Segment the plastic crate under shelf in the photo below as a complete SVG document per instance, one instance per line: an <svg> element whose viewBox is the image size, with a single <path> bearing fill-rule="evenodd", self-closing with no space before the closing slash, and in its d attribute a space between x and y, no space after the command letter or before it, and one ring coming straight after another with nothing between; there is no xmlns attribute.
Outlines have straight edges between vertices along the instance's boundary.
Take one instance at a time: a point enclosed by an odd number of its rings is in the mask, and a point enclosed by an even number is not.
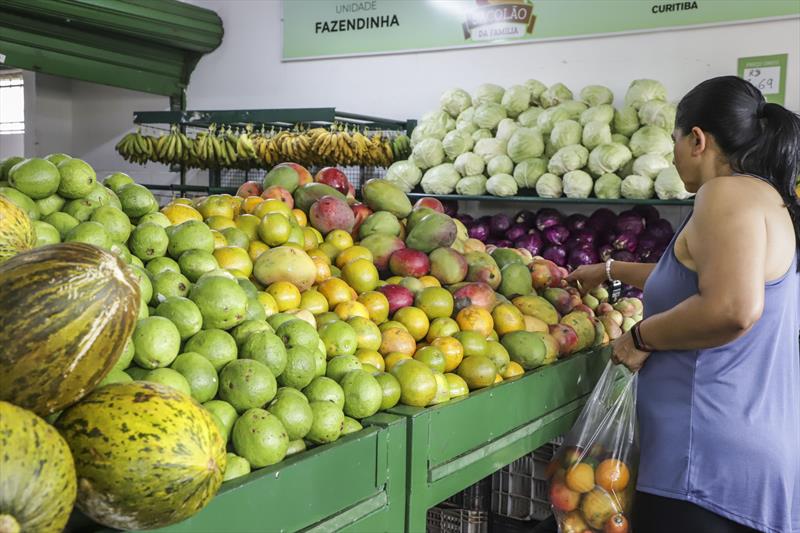
<svg viewBox="0 0 800 533"><path fill-rule="evenodd" d="M427 515L427 525L426 529L427 533L488 533L489 517L487 512L470 510L456 507L446 502L438 506L429 509Z"/></svg>
<svg viewBox="0 0 800 533"><path fill-rule="evenodd" d="M464 509L488 512L491 506L492 481L492 477L490 476L470 486L449 498L445 502Z"/></svg>

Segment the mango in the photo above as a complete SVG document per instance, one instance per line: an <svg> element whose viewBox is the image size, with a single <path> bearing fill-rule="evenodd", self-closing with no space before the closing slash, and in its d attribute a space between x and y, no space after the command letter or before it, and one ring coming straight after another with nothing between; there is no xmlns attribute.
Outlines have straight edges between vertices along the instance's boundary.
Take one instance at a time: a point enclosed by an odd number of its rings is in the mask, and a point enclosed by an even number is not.
<svg viewBox="0 0 800 533"><path fill-rule="evenodd" d="M523 265L522 257L513 250L509 248L497 248L490 254L498 266L501 270L508 265L513 264ZM528 277L531 278L530 273L528 273Z"/></svg>
<svg viewBox="0 0 800 533"><path fill-rule="evenodd" d="M444 285L451 285L463 281L467 274L468 266L464 256L457 251L451 248L442 247L434 250L429 254L430 264L430 272L438 281Z"/></svg>
<svg viewBox="0 0 800 533"><path fill-rule="evenodd" d="M346 197L335 189L327 185L320 183L309 183L296 189L293 194L294 204L295 208L308 212L312 205L321 198L325 196L332 196L346 202Z"/></svg>
<svg viewBox="0 0 800 533"><path fill-rule="evenodd" d="M390 182L384 179L371 179L362 188L362 193L364 201L373 211L388 211L400 219L406 218L412 211L412 206L406 194L399 188Z"/></svg>
<svg viewBox="0 0 800 533"><path fill-rule="evenodd" d="M543 291L542 296L555 307L555 308L561 315L565 315L571 312L573 308L571 296L566 290L559 288L548 288Z"/></svg>
<svg viewBox="0 0 800 533"><path fill-rule="evenodd" d="M489 254L480 252L471 252L465 255L468 266L467 281L474 282L482 282L487 284L493 289L497 289L501 281L501 273L499 268L494 260Z"/></svg>
<svg viewBox="0 0 800 533"><path fill-rule="evenodd" d="M583 312L572 312L562 317L560 322L570 326L576 333L578 337L578 345L575 351L579 351L591 347L594 343L596 332L594 324L589 316Z"/></svg>
<svg viewBox="0 0 800 533"><path fill-rule="evenodd" d="M399 236L401 232L401 225L396 216L386 211L379 211L368 216L363 222L359 228L359 237L363 239L377 233L395 236Z"/></svg>
<svg viewBox="0 0 800 533"><path fill-rule="evenodd" d="M411 214L406 218L406 230L411 231L415 225L419 222L424 218L429 215L438 212L428 207L420 207L413 210Z"/></svg>
<svg viewBox="0 0 800 533"><path fill-rule="evenodd" d="M540 296L532 295L515 297L512 301L517 308L525 315L534 317L544 322L549 325L557 324L559 319L558 311L546 300Z"/></svg>
<svg viewBox="0 0 800 533"><path fill-rule="evenodd" d="M499 292L507 298L512 298L518 296L524 296L529 295L532 291L532 282L529 270L521 263L510 263L501 269L501 282L499 288Z"/></svg>
<svg viewBox="0 0 800 533"><path fill-rule="evenodd" d="M440 247L449 247L455 240L457 230L452 218L441 213L435 212L423 218L410 229L406 238L406 245L407 247L429 253Z"/></svg>
<svg viewBox="0 0 800 533"><path fill-rule="evenodd" d="M455 312L470 306L478 306L490 311L494 308L497 302L497 296L493 289L488 284L480 282L468 283L459 286L453 293L455 304Z"/></svg>
<svg viewBox="0 0 800 533"><path fill-rule="evenodd" d="M373 256L375 265L379 270L384 271L388 269L389 260L391 255L396 251L406 247L402 240L395 236L377 233L362 240L360 245L370 250Z"/></svg>

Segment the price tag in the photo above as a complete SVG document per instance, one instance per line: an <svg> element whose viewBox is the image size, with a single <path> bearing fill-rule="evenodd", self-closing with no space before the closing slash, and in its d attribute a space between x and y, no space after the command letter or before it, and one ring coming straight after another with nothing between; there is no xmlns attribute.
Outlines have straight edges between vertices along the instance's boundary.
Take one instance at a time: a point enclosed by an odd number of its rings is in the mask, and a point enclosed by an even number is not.
<svg viewBox="0 0 800 533"><path fill-rule="evenodd" d="M773 103L784 104L787 54L779 54L781 55L738 58L738 75L759 89L768 101Z"/></svg>

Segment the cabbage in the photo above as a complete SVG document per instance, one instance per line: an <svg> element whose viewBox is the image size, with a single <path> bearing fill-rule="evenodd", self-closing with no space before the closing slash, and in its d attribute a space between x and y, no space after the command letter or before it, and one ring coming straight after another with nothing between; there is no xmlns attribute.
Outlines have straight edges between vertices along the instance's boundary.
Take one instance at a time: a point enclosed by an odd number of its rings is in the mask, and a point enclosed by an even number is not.
<svg viewBox="0 0 800 533"><path fill-rule="evenodd" d="M544 173L539 179L536 184L536 192L538 196L546 198L558 198L562 196L563 187L561 178L559 176L549 173Z"/></svg>
<svg viewBox="0 0 800 533"><path fill-rule="evenodd" d="M632 81L625 96L625 105L630 106L637 110L646 102L654 100L667 101L666 89L661 83L655 80L645 79L640 79Z"/></svg>
<svg viewBox="0 0 800 533"><path fill-rule="evenodd" d="M386 180L392 183L405 192L409 192L415 188L420 182L422 175L421 170L415 165L413 161L396 161L388 168L385 177Z"/></svg>
<svg viewBox="0 0 800 533"><path fill-rule="evenodd" d="M670 163L663 157L657 154L644 154L636 159L633 163L632 170L633 174L644 176L653 179L664 169L670 166Z"/></svg>
<svg viewBox="0 0 800 533"><path fill-rule="evenodd" d="M456 170L463 176L475 175L482 174L485 168L485 162L483 158L472 152L466 152L457 157L454 163Z"/></svg>
<svg viewBox="0 0 800 533"><path fill-rule="evenodd" d="M621 189L622 179L617 175L610 172L599 177L594 184L594 192L596 197L602 199L619 199L621 196Z"/></svg>
<svg viewBox="0 0 800 533"><path fill-rule="evenodd" d="M582 131L581 125L573 120L564 120L554 125L550 135L550 140L553 146L557 150L566 146L580 143Z"/></svg>
<svg viewBox="0 0 800 533"><path fill-rule="evenodd" d="M477 89L473 98L473 105L477 106L486 103L493 103L500 104L505 91L503 87L493 84L482 84Z"/></svg>
<svg viewBox="0 0 800 533"><path fill-rule="evenodd" d="M588 198L591 194L593 187L593 181L591 176L587 173L581 170L574 170L564 174L562 179L563 193L569 198Z"/></svg>
<svg viewBox="0 0 800 533"><path fill-rule="evenodd" d="M553 107L545 110L537 117L537 126L543 135L550 135L555 124L563 120L570 120L570 115L567 110L560 107Z"/></svg>
<svg viewBox="0 0 800 533"><path fill-rule="evenodd" d="M563 83L556 83L541 93L539 97L540 105L545 108L553 107L564 101L571 100L573 99L573 94Z"/></svg>
<svg viewBox="0 0 800 533"><path fill-rule="evenodd" d="M509 117L516 117L530 107L530 90L528 87L521 85L514 85L506 89L501 101L501 104L506 110Z"/></svg>
<svg viewBox="0 0 800 533"><path fill-rule="evenodd" d="M627 176L633 174L633 164L635 160L632 158L626 163L620 167L616 173L621 176Z"/></svg>
<svg viewBox="0 0 800 533"><path fill-rule="evenodd" d="M529 158L542 156L544 149L544 144L542 135L538 130L530 128L518 128L512 135L508 141L507 152L513 162L518 163Z"/></svg>
<svg viewBox="0 0 800 533"><path fill-rule="evenodd" d="M461 195L473 196L484 195L486 194L486 186L487 178L482 175L472 175L462 178L456 185L455 191Z"/></svg>
<svg viewBox="0 0 800 533"><path fill-rule="evenodd" d="M607 173L614 173L631 160L632 155L628 147L618 143L610 143L601 145L593 149L589 157L588 164L589 171L595 176L600 176Z"/></svg>
<svg viewBox="0 0 800 533"><path fill-rule="evenodd" d="M614 112L613 129L615 133L619 133L628 136L632 135L640 126L636 109L629 107L624 107Z"/></svg>
<svg viewBox="0 0 800 533"><path fill-rule="evenodd" d="M544 155L545 155L547 159L552 158L554 154L559 150L552 142L548 135L545 139L545 151Z"/></svg>
<svg viewBox="0 0 800 533"><path fill-rule="evenodd" d="M588 106L582 102L572 100L568 100L558 105L557 107L567 112L568 114L568 118L574 120L578 120L582 113L588 110Z"/></svg>
<svg viewBox="0 0 800 533"><path fill-rule="evenodd" d="M445 156L442 142L436 139L430 138L426 138L419 142L412 150L412 156L415 163L422 170L437 166L443 162Z"/></svg>
<svg viewBox="0 0 800 533"><path fill-rule="evenodd" d="M436 121L425 121L427 122L422 122L417 125L412 132L411 138L410 140L412 148L425 139L431 139L442 140L446 134L447 131L443 125Z"/></svg>
<svg viewBox="0 0 800 533"><path fill-rule="evenodd" d="M485 103L478 106L474 112L473 121L478 127L490 130L494 130L502 119L506 118L507 114L505 108L499 104L493 103Z"/></svg>
<svg viewBox="0 0 800 533"><path fill-rule="evenodd" d="M587 163L589 155L589 151L583 146L576 144L561 148L553 155L548 164L548 171L553 174L562 175L570 171L583 168Z"/></svg>
<svg viewBox="0 0 800 533"><path fill-rule="evenodd" d="M497 155L506 154L506 142L495 138L485 138L477 141L473 149L474 153L480 156L487 162Z"/></svg>
<svg viewBox="0 0 800 533"><path fill-rule="evenodd" d="M507 174L498 174L489 178L486 184L486 191L495 196L505 197L516 195L518 190L517 183L511 175Z"/></svg>
<svg viewBox="0 0 800 533"><path fill-rule="evenodd" d="M591 106L597 106L605 104L611 104L613 101L613 93L609 88L599 85L590 85L583 88L580 93L580 100Z"/></svg>
<svg viewBox="0 0 800 533"><path fill-rule="evenodd" d="M633 174L628 176L622 181L621 188L621 194L623 198L630 199L648 199L653 197L654 189L654 185L653 180L647 177Z"/></svg>
<svg viewBox="0 0 800 533"><path fill-rule="evenodd" d="M658 198L663 200L676 199L685 199L692 196L685 188L685 185L681 179L675 166L669 166L658 173L654 184L654 188Z"/></svg>
<svg viewBox="0 0 800 533"><path fill-rule="evenodd" d="M647 153L653 153L665 156L673 151L673 142L669 133L662 129L654 126L644 126L635 132L630 139L630 149L634 156L637 157Z"/></svg>
<svg viewBox="0 0 800 533"><path fill-rule="evenodd" d="M462 122L457 124L455 131L459 131L464 132L472 138L472 134L480 129L474 123L470 121L471 122ZM474 138L473 141L474 143Z"/></svg>
<svg viewBox="0 0 800 533"><path fill-rule="evenodd" d="M580 124L584 125L590 122L602 122L610 124L613 120L614 116L614 109L611 105L605 104L589 108L580 115Z"/></svg>
<svg viewBox="0 0 800 533"><path fill-rule="evenodd" d="M530 103L533 105L538 105L540 100L540 95L548 88L543 83L534 79L530 79L526 81L525 80L524 85L529 89L531 98L530 99Z"/></svg>
<svg viewBox="0 0 800 533"><path fill-rule="evenodd" d="M638 114L639 120L642 125L656 126L666 131L670 132L674 129L676 114L676 107L669 103L658 100L653 100L645 103L639 108Z"/></svg>
<svg viewBox="0 0 800 533"><path fill-rule="evenodd" d="M515 165L507 155L501 154L493 157L488 163L486 167L487 173L490 177L499 174L511 174Z"/></svg>
<svg viewBox="0 0 800 533"><path fill-rule="evenodd" d="M460 113L456 119L456 127L464 123L471 123L473 122L475 107L471 107L473 106L467 108Z"/></svg>
<svg viewBox="0 0 800 533"><path fill-rule="evenodd" d="M440 110L436 110L427 113L420 119L420 123L429 122L437 123L444 127L447 132L455 128L455 122L454 118L444 111Z"/></svg>
<svg viewBox="0 0 800 533"><path fill-rule="evenodd" d="M461 113L472 105L472 100L469 94L461 88L456 88L445 91L440 98L440 104L443 110L448 113L451 117L458 117Z"/></svg>
<svg viewBox="0 0 800 533"><path fill-rule="evenodd" d="M612 143L617 143L622 144L626 146L628 146L630 140L627 136L617 133L612 133Z"/></svg>
<svg viewBox="0 0 800 533"><path fill-rule="evenodd" d="M438 195L451 194L454 190L456 185L461 178L460 174L456 170L453 164L449 163L444 163L427 170L423 176L421 182L422 189L427 194L433 194Z"/></svg>
<svg viewBox="0 0 800 533"><path fill-rule="evenodd" d="M512 119L506 118L499 123L497 127L497 132L495 136L496 138L504 140L508 140L516 129L520 126Z"/></svg>
<svg viewBox="0 0 800 533"><path fill-rule="evenodd" d="M517 117L517 122L521 125L525 127L533 127L537 126L537 120L540 115L544 112L544 109L540 107L531 107Z"/></svg>
<svg viewBox="0 0 800 533"><path fill-rule="evenodd" d="M446 135L442 141L442 145L446 156L451 161L455 160L460 155L470 150L474 144L472 137L469 133L457 130L453 130Z"/></svg>
<svg viewBox="0 0 800 533"><path fill-rule="evenodd" d="M582 143L587 149L591 150L603 144L608 144L612 142L611 132L609 124L601 122L589 122L584 126L582 138Z"/></svg>
<svg viewBox="0 0 800 533"><path fill-rule="evenodd" d="M539 179L547 170L547 160L540 158L530 158L523 161L516 165L513 172L513 176L519 187L524 188L533 189Z"/></svg>
<svg viewBox="0 0 800 533"><path fill-rule="evenodd" d="M473 140L477 143L479 140L484 139L493 138L491 131L486 129L476 129L472 134Z"/></svg>

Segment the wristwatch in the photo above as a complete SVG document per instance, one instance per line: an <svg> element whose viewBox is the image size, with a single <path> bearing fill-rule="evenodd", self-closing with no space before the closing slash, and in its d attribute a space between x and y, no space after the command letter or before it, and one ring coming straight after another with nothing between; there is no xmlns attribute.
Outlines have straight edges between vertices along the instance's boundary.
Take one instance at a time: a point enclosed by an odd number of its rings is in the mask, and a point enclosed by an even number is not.
<svg viewBox="0 0 800 533"><path fill-rule="evenodd" d="M607 284L609 295L609 302L613 304L618 301L622 294L622 282L612 277L611 272L611 266L615 259L609 258L605 264L605 268L607 280Z"/></svg>

